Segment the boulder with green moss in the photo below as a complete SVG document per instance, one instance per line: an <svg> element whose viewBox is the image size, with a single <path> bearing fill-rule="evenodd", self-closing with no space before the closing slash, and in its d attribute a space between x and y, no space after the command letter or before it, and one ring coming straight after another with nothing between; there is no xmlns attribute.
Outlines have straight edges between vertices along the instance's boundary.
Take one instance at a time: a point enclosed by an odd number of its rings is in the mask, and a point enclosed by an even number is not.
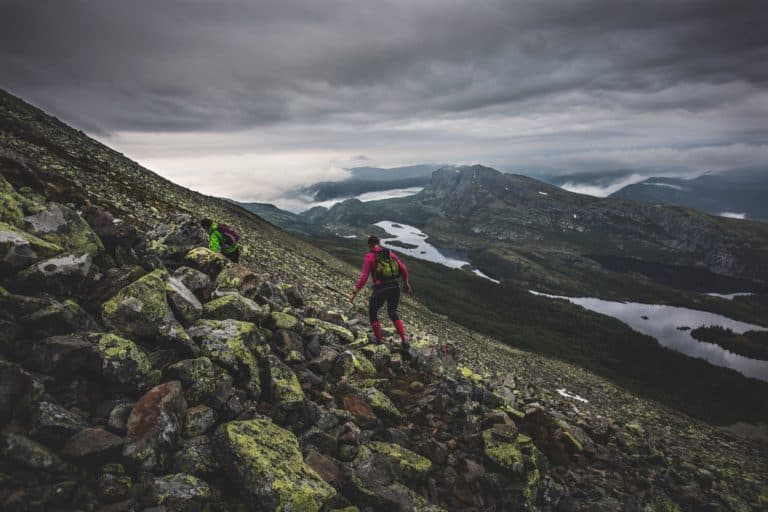
<svg viewBox="0 0 768 512"><path fill-rule="evenodd" d="M214 285L215 290L213 294L221 296L230 293L238 293L246 297L251 298L255 296L261 281L260 276L256 274L246 267L239 264L231 263L222 269L216 278Z"/></svg>
<svg viewBox="0 0 768 512"><path fill-rule="evenodd" d="M38 261L55 256L63 251L62 247L39 238L23 231L5 222L0 222L0 270L15 270L24 268Z"/></svg>
<svg viewBox="0 0 768 512"><path fill-rule="evenodd" d="M339 355L334 364L333 373L338 378L354 376L358 378L366 378L375 377L376 373L376 369L372 363L361 353L353 350L345 350Z"/></svg>
<svg viewBox="0 0 768 512"><path fill-rule="evenodd" d="M408 481L413 480L424 480L428 475L432 469L432 462L428 459L408 450L397 444L375 441L365 445L373 452L381 454L389 458L398 468L402 477Z"/></svg>
<svg viewBox="0 0 768 512"><path fill-rule="evenodd" d="M299 319L295 316L289 313L277 311L271 313L269 321L269 327L273 330L277 330L282 329L287 330L291 330L295 328L299 325Z"/></svg>
<svg viewBox="0 0 768 512"><path fill-rule="evenodd" d="M24 218L23 221L25 230L51 243L61 247L70 252L95 254L104 251L103 243L87 222L74 209L52 202L46 205L44 210Z"/></svg>
<svg viewBox="0 0 768 512"><path fill-rule="evenodd" d="M99 371L104 378L119 385L128 386L136 389L155 384L160 376L153 370L149 358L143 350L132 341L113 334L106 334L92 335L94 350L98 357Z"/></svg>
<svg viewBox="0 0 768 512"><path fill-rule="evenodd" d="M518 432L513 426L497 425L496 427L483 431L481 436L483 441L484 453L492 467L496 468L502 475L509 475L514 483L514 488L519 491L521 498L530 506L535 502L543 471L546 467L546 460L536 447L531 438Z"/></svg>
<svg viewBox="0 0 768 512"><path fill-rule="evenodd" d="M336 495L336 491L304 462L296 436L265 419L255 419L246 421L236 421L220 425L214 437L214 453L229 477L237 483L247 504L254 510L285 512L296 511L314 512L323 509Z"/></svg>
<svg viewBox="0 0 768 512"><path fill-rule="evenodd" d="M221 253L215 253L211 251L206 247L195 247L188 252L184 258L185 265L202 272L214 280L218 275L226 266L230 264L230 260Z"/></svg>
<svg viewBox="0 0 768 512"><path fill-rule="evenodd" d="M89 425L82 419L82 417L55 403L47 401L41 401L32 405L30 412L30 437L35 440L50 446L60 446L70 437Z"/></svg>
<svg viewBox="0 0 768 512"><path fill-rule="evenodd" d="M401 413L386 394L379 390L373 387L369 387L365 388L362 388L360 392L362 396L378 417L392 421L399 421L402 417Z"/></svg>
<svg viewBox="0 0 768 512"><path fill-rule="evenodd" d="M62 302L52 300L49 305L28 315L23 316L19 321L26 328L28 333L41 337L62 335L82 331L97 331L99 327L93 318L74 300L66 300Z"/></svg>
<svg viewBox="0 0 768 512"><path fill-rule="evenodd" d="M261 395L261 389L259 381L259 367L256 356L263 357L268 353L268 348L260 330L252 323L233 320L199 320L189 329L189 333L200 348L201 353L226 369L233 376L235 383L245 387L255 399Z"/></svg>
<svg viewBox="0 0 768 512"><path fill-rule="evenodd" d="M162 261L175 266L183 260L190 250L202 246L208 246L208 237L198 220L188 214L177 213L167 217L148 234L149 240L144 249L146 253L159 257Z"/></svg>
<svg viewBox="0 0 768 512"><path fill-rule="evenodd" d="M233 394L232 377L223 369L214 363L207 357L198 357L200 358L182 360L166 368L165 373L166 377L180 380L184 388L185 396L190 403L197 404L204 403L218 410L224 409Z"/></svg>
<svg viewBox="0 0 768 512"><path fill-rule="evenodd" d="M67 472L70 468L58 455L45 446L34 441L20 434L9 434L0 439L0 455L13 467L40 470L56 473Z"/></svg>
<svg viewBox="0 0 768 512"><path fill-rule="evenodd" d="M263 385L268 397L278 408L284 412L296 410L305 402L305 396L298 379L295 373L278 358L270 355L267 359L267 371L265 375Z"/></svg>
<svg viewBox="0 0 768 512"><path fill-rule="evenodd" d="M231 319L257 323L261 323L266 317L268 313L256 302L238 293L232 293L220 297L210 301L204 305L204 311L203 315L207 318L216 319Z"/></svg>
<svg viewBox="0 0 768 512"><path fill-rule="evenodd" d="M342 326L316 318L310 318L304 318L304 323L309 326L318 330L332 333L337 338L340 343L347 344L355 341L355 337L350 330Z"/></svg>
<svg viewBox="0 0 768 512"><path fill-rule="evenodd" d="M162 506L168 512L175 512L202 511L204 504L212 498L212 491L207 482L193 475L178 473L153 478L147 487L146 498L150 504Z"/></svg>
<svg viewBox="0 0 768 512"><path fill-rule="evenodd" d="M123 450L123 456L141 469L146 471L161 470L166 467L177 441L181 434L185 420L186 405L180 381L171 381L156 386L149 391L134 405L127 422L127 433Z"/></svg>
<svg viewBox="0 0 768 512"><path fill-rule="evenodd" d="M166 296L166 284L169 274L164 270L158 269L142 277L124 288L102 305L102 317L105 324L130 338L136 338L151 341L156 339L189 351L196 355L198 349L172 312Z"/></svg>
<svg viewBox="0 0 768 512"><path fill-rule="evenodd" d="M179 280L174 277L169 276L166 282L166 294L170 305L177 318L185 325L189 325L193 323L202 316L203 310L203 306L194 293L190 290Z"/></svg>
<svg viewBox="0 0 768 512"><path fill-rule="evenodd" d="M5 222L16 226L20 226L24 215L22 207L23 203L23 198L19 196L10 184L0 175L0 222Z"/></svg>

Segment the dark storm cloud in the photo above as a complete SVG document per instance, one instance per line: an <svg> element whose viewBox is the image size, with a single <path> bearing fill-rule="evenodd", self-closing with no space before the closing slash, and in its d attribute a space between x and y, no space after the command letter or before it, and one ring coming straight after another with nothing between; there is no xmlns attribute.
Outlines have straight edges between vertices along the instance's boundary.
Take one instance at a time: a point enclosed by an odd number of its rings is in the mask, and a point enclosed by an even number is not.
<svg viewBox="0 0 768 512"><path fill-rule="evenodd" d="M753 165L768 160L768 12L763 1L677 0L626 2L611 0L380 0L372 3L355 0L256 0L70 1L0 0L0 86L50 111L172 179L210 193L254 199L302 182L343 177L343 168L361 164L391 166L427 162L482 163L510 171L558 173L628 169L631 176L650 173L686 173ZM211 168L217 169L216 190L209 177Z"/></svg>
<svg viewBox="0 0 768 512"><path fill-rule="evenodd" d="M89 119L105 130L223 130L285 121L312 122L351 116L363 122L412 116L473 111L484 108L514 109L527 103L547 101L562 94L579 93L585 105L612 101L612 92L657 93L681 83L744 83L760 89L768 79L767 11L762 2L683 1L637 2L596 1L476 2L402 0L367 3L339 0L324 2L85 1L51 2L5 0L0 15L0 84L71 119ZM634 98L633 109L669 108L659 98ZM715 108L709 97L703 105L683 92L682 97L665 99L695 108Z"/></svg>

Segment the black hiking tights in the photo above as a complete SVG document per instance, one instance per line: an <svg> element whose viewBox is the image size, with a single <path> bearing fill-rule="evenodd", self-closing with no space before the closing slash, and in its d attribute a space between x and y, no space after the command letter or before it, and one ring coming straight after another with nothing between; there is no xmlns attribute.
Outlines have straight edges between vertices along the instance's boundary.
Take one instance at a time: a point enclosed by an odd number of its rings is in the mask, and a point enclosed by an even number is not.
<svg viewBox="0 0 768 512"><path fill-rule="evenodd" d="M378 320L378 312L385 302L387 303L387 309L389 318L393 321L399 320L397 309L399 303L400 293L399 285L380 288L374 288L371 296L369 300L369 318L371 325Z"/></svg>

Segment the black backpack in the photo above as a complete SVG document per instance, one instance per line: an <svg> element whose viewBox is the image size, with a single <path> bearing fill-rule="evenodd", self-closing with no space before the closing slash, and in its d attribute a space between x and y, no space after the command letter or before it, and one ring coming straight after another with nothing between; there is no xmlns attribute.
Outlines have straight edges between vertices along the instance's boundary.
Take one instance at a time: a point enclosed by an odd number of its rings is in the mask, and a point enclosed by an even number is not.
<svg viewBox="0 0 768 512"><path fill-rule="evenodd" d="M375 279L384 282L395 282L400 276L400 269L398 263L392 256L390 250L385 249L375 252L376 265L375 266Z"/></svg>

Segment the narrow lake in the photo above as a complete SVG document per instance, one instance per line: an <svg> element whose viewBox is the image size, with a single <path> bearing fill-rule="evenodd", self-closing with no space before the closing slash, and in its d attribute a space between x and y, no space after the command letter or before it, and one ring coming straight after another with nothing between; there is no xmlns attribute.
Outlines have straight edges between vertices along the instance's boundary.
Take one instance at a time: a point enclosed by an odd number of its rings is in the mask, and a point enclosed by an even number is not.
<svg viewBox="0 0 768 512"><path fill-rule="evenodd" d="M427 241L427 234L415 227L390 221L381 221L374 224L394 237L381 240L382 246L412 257L440 264L452 268L462 268L472 264L465 255L458 251L450 251L436 248ZM500 282L474 268L473 273L478 276L496 283ZM407 247L402 247L398 244L405 244Z"/></svg>
<svg viewBox="0 0 768 512"><path fill-rule="evenodd" d="M741 322L713 313L679 307L628 302L615 302L595 298L555 296L532 291L533 294L557 299L564 299L590 310L613 317L625 323L636 331L656 338L660 344L689 356L703 359L714 365L733 369L748 377L768 381L768 361L745 357L726 350L716 344L699 341L690 334L691 330L704 326L716 325L730 329L736 333L741 333L751 330L768 330L767 327ZM681 330L680 327L688 327L688 330Z"/></svg>

